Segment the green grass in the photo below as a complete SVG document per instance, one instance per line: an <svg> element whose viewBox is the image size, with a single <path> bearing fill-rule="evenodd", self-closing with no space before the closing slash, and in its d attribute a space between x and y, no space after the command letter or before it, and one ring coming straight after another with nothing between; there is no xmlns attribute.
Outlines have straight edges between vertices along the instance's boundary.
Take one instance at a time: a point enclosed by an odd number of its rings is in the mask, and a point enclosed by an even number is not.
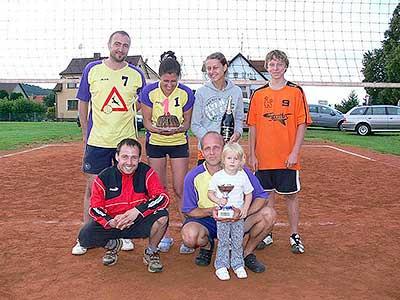
<svg viewBox="0 0 400 300"><path fill-rule="evenodd" d="M82 134L80 129L75 122L0 122L0 150L8 150L21 148L32 144L53 143L61 142L78 141L82 139Z"/></svg>
<svg viewBox="0 0 400 300"><path fill-rule="evenodd" d="M329 141L341 145L348 145L371 149L379 152L400 155L400 132L382 133L376 133L372 135L366 136L360 136L353 132L341 132L336 129L327 129L309 128L308 127L305 140L310 141Z"/></svg>
<svg viewBox="0 0 400 300"><path fill-rule="evenodd" d="M53 143L75 141L81 141L81 129L77 127L76 122L0 122L0 150L9 150L21 148L33 144ZM378 133L368 136L360 136L355 133L349 132L341 132L337 130L331 129L308 128L306 136L306 141L329 141L341 145L349 145L372 149L379 152L400 155L400 133ZM144 130L140 130L140 135L144 135ZM247 133L246 131L243 138L247 138Z"/></svg>

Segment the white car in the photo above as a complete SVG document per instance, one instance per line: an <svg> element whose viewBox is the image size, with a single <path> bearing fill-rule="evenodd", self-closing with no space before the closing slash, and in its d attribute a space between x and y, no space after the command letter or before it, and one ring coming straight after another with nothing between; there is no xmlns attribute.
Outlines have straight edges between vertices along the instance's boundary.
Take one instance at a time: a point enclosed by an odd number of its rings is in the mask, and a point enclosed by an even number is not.
<svg viewBox="0 0 400 300"><path fill-rule="evenodd" d="M343 116L346 116L342 125L342 129L346 131L356 131L358 134L363 136L371 134L373 132L383 132L400 131L400 107L391 105L375 105L371 106L359 106L353 108Z"/></svg>

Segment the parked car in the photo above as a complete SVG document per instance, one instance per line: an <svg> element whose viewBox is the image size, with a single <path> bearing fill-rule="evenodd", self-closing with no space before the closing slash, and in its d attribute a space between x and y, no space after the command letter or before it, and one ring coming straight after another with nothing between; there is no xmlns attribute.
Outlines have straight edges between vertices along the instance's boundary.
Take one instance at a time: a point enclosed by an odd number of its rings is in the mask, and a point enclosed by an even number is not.
<svg viewBox="0 0 400 300"><path fill-rule="evenodd" d="M317 127L336 128L341 130L342 124L344 120L344 115L339 111L330 107L325 105L313 104L309 104L309 109L312 122L311 126Z"/></svg>
<svg viewBox="0 0 400 300"><path fill-rule="evenodd" d="M136 116L137 128L139 130L143 128L144 128L143 117L139 111Z"/></svg>
<svg viewBox="0 0 400 300"><path fill-rule="evenodd" d="M350 131L356 131L358 134L363 136L371 134L373 132L383 132L400 131L400 107L391 105L375 105L371 106L360 106L352 108L351 110L344 115L345 119L342 126L343 130Z"/></svg>

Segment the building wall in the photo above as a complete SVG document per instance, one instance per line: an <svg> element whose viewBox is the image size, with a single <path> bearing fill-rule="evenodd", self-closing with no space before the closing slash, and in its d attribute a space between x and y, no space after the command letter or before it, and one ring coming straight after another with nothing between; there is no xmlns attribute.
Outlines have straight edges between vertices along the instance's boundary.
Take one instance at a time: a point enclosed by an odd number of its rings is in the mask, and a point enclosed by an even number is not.
<svg viewBox="0 0 400 300"><path fill-rule="evenodd" d="M255 80L259 81L266 80L251 66L240 56L230 63L228 70L228 75L227 75L230 80L245 80L249 81L249 84L243 85L238 85L242 90L243 98L250 98L251 94L257 89L262 86L260 85L251 84L251 80ZM268 76L269 78L269 73Z"/></svg>
<svg viewBox="0 0 400 300"><path fill-rule="evenodd" d="M78 113L78 100L76 96L78 88L78 84L68 83L62 83L62 92L57 92L56 96L57 110L57 120L76 120ZM67 106L69 101L70 107Z"/></svg>

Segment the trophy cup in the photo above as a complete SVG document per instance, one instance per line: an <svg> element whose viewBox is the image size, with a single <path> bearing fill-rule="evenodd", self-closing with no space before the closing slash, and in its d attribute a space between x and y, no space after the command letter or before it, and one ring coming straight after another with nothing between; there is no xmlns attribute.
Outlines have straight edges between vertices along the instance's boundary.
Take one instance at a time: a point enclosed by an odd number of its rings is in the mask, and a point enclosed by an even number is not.
<svg viewBox="0 0 400 300"><path fill-rule="evenodd" d="M218 217L221 218L232 218L234 214L234 212L232 208L232 206L221 206L219 210L218 211ZM228 199L228 194L233 190L234 186L235 185L227 184L222 184L224 185L219 185L218 188L223 195L223 199L224 198Z"/></svg>

